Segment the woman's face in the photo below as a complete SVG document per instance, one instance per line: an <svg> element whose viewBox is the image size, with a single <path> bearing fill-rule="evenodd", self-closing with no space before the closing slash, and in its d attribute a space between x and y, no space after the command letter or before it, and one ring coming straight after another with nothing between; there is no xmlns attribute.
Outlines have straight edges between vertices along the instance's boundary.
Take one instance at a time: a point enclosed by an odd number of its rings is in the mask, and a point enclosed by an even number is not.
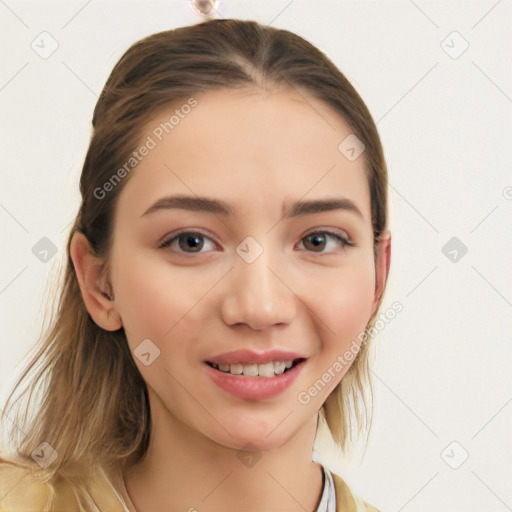
<svg viewBox="0 0 512 512"><path fill-rule="evenodd" d="M140 143L148 147L119 197L115 215L111 281L115 296L115 306L122 320L135 361L150 391L154 418L164 413L216 442L237 449L250 442L262 450L279 446L302 428L311 427L323 402L349 368L351 357L340 358L360 347L360 337L375 307L375 273L369 191L362 157L348 159L338 147L352 133L347 124L324 104L308 96L285 90L271 92L222 90L196 96L197 106L180 110L179 122L167 123L177 107L167 109L148 125ZM189 199L163 201L180 195ZM325 202L326 208L310 202Z"/></svg>

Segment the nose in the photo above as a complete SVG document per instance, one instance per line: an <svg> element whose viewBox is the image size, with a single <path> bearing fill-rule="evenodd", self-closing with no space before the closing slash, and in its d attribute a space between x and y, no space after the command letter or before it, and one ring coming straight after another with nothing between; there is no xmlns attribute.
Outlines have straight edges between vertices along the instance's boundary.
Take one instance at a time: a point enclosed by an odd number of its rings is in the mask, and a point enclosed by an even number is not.
<svg viewBox="0 0 512 512"><path fill-rule="evenodd" d="M263 330L275 325L290 323L296 314L296 297L282 272L278 271L275 263L270 265L269 251L265 248L264 252L252 263L245 262L241 257L236 257L233 270L229 272L222 303L222 316L225 323L230 326L244 324L255 330Z"/></svg>

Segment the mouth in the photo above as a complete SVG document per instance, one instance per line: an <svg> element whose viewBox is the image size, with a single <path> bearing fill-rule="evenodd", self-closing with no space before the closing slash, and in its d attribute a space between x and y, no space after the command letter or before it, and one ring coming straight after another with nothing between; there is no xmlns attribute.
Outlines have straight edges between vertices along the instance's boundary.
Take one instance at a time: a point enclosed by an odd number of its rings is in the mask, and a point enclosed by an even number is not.
<svg viewBox="0 0 512 512"><path fill-rule="evenodd" d="M280 361L270 361L263 363L214 363L210 361L204 361L203 366L205 373L215 387L235 397L247 400L262 400L276 397L289 388L306 365L307 358L299 358Z"/></svg>
<svg viewBox="0 0 512 512"><path fill-rule="evenodd" d="M255 363L251 362L247 363L230 363L232 364L221 363L217 364L210 361L205 361L205 364L218 371L232 376L245 377L273 378L285 374L304 362L306 358L297 358L297 359L281 361L272 361L265 363Z"/></svg>

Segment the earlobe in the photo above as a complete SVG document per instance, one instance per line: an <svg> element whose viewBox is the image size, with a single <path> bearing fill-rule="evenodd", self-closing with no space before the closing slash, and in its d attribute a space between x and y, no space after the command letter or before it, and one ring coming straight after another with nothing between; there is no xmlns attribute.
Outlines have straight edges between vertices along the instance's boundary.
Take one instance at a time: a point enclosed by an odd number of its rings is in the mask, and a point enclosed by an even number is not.
<svg viewBox="0 0 512 512"><path fill-rule="evenodd" d="M379 238L379 245L377 249L377 258L375 272L375 294L372 315L374 315L380 305L386 285L389 272L391 257L391 231L384 231Z"/></svg>
<svg viewBox="0 0 512 512"><path fill-rule="evenodd" d="M105 276L102 271L102 261L93 254L89 242L83 233L79 232L75 232L70 245L70 255L72 259L84 303L89 313L96 324L102 328L109 331L114 331L122 328L122 322L119 315L115 310L115 307L112 301L113 297L111 289Z"/></svg>

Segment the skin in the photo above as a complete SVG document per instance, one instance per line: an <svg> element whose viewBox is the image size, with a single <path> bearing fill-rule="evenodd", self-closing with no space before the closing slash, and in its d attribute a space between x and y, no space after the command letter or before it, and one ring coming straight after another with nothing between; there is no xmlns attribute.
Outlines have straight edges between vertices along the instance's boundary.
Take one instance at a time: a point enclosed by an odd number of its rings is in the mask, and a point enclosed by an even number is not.
<svg viewBox="0 0 512 512"><path fill-rule="evenodd" d="M162 510L285 511L314 510L321 495L321 466L311 461L319 408L347 371L348 364L306 406L298 402L298 393L308 389L351 345L375 311L389 272L391 233L384 233L375 265L369 191L362 156L350 163L337 148L352 131L339 115L317 99L285 89L210 92L197 96L198 106L138 164L120 195L115 214L111 276L100 275L100 261L92 256L83 234L74 235L71 251L85 304L96 324L109 331L124 326L131 352L147 337L160 349L160 356L147 366L134 359L149 389L153 433L146 457L124 474L128 493L139 512ZM214 385L204 372L202 361L214 355L239 348L295 350L309 358L293 385L276 397L263 400L246 400L230 395ZM232 205L238 213L232 217L180 209L162 210L140 217L159 198L177 193L221 199ZM322 199L348 197L361 210L361 217L350 211L336 210L282 220L281 205L300 199ZM159 241L182 227L202 231L206 236L199 254L175 241L171 248L158 249ZM318 228L342 230L356 246L344 248L329 235L317 253L304 236ZM245 263L235 249L250 234L265 250L252 264ZM252 467L246 467L236 455L249 442L261 457ZM147 126L143 140L160 122L169 119L175 108L168 108ZM103 292L110 287L115 295L111 301Z"/></svg>

